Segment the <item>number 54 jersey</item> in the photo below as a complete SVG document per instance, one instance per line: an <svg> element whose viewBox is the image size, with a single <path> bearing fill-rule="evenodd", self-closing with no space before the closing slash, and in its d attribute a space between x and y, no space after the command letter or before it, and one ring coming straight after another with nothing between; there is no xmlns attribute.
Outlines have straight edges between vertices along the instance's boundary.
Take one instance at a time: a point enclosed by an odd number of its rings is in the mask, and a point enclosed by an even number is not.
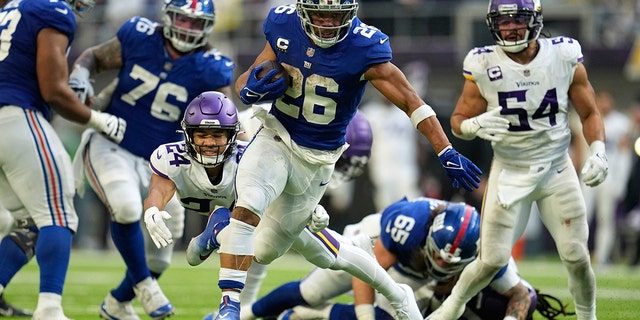
<svg viewBox="0 0 640 320"><path fill-rule="evenodd" d="M568 93L577 64L584 60L578 40L565 37L538 39L539 51L535 58L528 64L519 64L508 57L504 51L497 46L490 46L475 48L468 53L463 63L463 76L468 80L475 81L487 103L487 111L497 108L501 109L500 115L510 121L509 134L500 142L492 143L495 157L515 165L529 165L533 163L549 162L565 156L570 142L570 132L567 119L568 105Z"/></svg>
<svg viewBox="0 0 640 320"><path fill-rule="evenodd" d="M157 23L145 18L134 17L122 25L117 34L121 47L123 65L118 74L118 83L108 107L105 111L127 120L127 129L120 145L135 155L148 159L156 147L164 143L180 140L183 136L178 133L183 114L189 102L202 92L214 90L230 85L232 80L234 63L229 59L223 56L215 49L202 49L175 59L171 58L166 48L162 30Z"/></svg>

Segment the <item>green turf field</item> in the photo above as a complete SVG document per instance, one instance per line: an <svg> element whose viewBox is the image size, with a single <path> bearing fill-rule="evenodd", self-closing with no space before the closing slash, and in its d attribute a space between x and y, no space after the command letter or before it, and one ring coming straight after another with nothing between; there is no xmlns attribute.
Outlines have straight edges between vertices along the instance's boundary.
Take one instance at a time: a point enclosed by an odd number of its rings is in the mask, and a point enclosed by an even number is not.
<svg viewBox="0 0 640 320"><path fill-rule="evenodd" d="M102 252L80 251L73 252L63 298L63 304L67 316L76 320L91 319L98 319L98 308L108 290L117 285L123 276L123 263L115 251ZM161 287L177 309L173 319L198 320L218 306L219 294L217 287L218 267L217 256L213 256L199 267L189 267L182 253L176 253L173 265L160 280ZM598 319L605 320L640 319L640 270L630 271L626 266L613 266L605 272L597 272L598 294ZM521 260L518 264L522 275L531 283L545 293L554 295L566 302L570 302L565 271L555 258L544 259ZM36 303L39 275L35 259L18 274L5 291L5 298L16 305L34 310ZM270 267L262 288L263 293L280 284L293 279L298 279L311 269L310 265L296 255L288 255L274 262ZM134 305L142 319L148 319L137 301ZM341 301L347 301L348 297L343 297ZM533 319L543 319L538 315ZM575 319L575 317L565 317L565 319Z"/></svg>

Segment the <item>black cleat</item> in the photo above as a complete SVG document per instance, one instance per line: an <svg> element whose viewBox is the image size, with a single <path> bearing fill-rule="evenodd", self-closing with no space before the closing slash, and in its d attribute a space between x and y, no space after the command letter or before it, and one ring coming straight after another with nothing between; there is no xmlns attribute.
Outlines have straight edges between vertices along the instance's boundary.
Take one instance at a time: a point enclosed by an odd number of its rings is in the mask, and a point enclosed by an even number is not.
<svg viewBox="0 0 640 320"><path fill-rule="evenodd" d="M4 298L3 294L0 294L0 317L31 317L32 313L28 311L21 309L15 307L5 301Z"/></svg>

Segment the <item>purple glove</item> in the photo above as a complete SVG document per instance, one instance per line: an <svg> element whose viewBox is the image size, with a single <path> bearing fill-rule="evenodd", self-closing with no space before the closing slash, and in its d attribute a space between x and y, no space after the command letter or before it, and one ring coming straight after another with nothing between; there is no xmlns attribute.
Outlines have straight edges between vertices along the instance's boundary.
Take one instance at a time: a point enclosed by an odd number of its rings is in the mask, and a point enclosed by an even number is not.
<svg viewBox="0 0 640 320"><path fill-rule="evenodd" d="M479 188L480 176L482 172L474 163L456 151L453 147L449 146L439 153L439 159L446 172L447 175L452 182L454 188L464 187L467 191L471 191L475 188Z"/></svg>

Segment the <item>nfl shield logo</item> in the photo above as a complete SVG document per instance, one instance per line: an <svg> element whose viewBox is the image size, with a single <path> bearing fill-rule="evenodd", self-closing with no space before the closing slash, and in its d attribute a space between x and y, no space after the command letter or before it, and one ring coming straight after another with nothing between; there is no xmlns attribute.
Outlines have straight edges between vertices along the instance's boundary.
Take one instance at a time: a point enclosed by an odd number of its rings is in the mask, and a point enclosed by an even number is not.
<svg viewBox="0 0 640 320"><path fill-rule="evenodd" d="M311 48L307 48L306 55L309 57L313 57L315 53L315 49Z"/></svg>
<svg viewBox="0 0 640 320"><path fill-rule="evenodd" d="M530 75L530 71L531 70L527 69L525 70L524 71L524 76L529 77Z"/></svg>

